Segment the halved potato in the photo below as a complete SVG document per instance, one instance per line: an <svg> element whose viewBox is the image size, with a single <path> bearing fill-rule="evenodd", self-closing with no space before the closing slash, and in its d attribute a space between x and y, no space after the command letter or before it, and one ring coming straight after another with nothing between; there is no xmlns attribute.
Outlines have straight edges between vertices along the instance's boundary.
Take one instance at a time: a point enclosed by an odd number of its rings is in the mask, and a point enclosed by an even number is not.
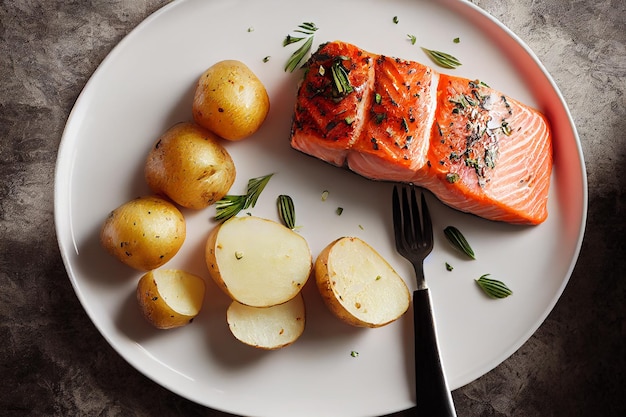
<svg viewBox="0 0 626 417"><path fill-rule="evenodd" d="M351 325L363 327L380 327L397 319L407 311L410 303L410 294L404 281L381 255L361 239L354 237L343 237L329 244L319 255L315 264L315 275L318 288L323 299L330 310L341 320Z"/></svg>
<svg viewBox="0 0 626 417"><path fill-rule="evenodd" d="M303 333L305 326L305 304L302 296L299 292L294 298L283 304L267 307L253 307L244 305L236 301L232 301L227 311L227 320L229 328L234 336L240 341L248 345L258 348L270 350L278 349L294 343Z"/></svg>
<svg viewBox="0 0 626 417"><path fill-rule="evenodd" d="M232 299L249 306L266 307L286 302L298 294L308 279L312 269L312 258L308 244L304 238L297 233L277 222L253 216L231 218L215 228L210 234L206 246L206 262L213 279Z"/></svg>
<svg viewBox="0 0 626 417"><path fill-rule="evenodd" d="M139 305L144 316L151 324L160 329L166 329L184 326L190 323L199 313L202 307L205 293L205 283L202 278L190 273L180 270L172 269L152 270L142 276L138 283L136 294Z"/></svg>
<svg viewBox="0 0 626 417"><path fill-rule="evenodd" d="M130 267L144 271L155 269L165 264L179 251L186 237L186 222L181 212L170 202L155 196L145 196L130 201L113 210L105 220L100 233L101 245L113 256Z"/></svg>

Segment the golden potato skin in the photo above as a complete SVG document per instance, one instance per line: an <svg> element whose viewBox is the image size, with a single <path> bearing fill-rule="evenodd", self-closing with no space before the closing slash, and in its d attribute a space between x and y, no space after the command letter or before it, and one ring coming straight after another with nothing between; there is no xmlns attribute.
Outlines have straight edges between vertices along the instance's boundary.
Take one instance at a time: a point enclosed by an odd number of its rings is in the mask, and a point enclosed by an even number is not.
<svg viewBox="0 0 626 417"><path fill-rule="evenodd" d="M206 70L198 80L193 101L192 112L194 120L200 125L210 130L224 139L235 141L248 137L258 130L266 118L270 107L269 97L264 86L257 76L242 62L234 60L225 60L217 63Z"/></svg>
<svg viewBox="0 0 626 417"><path fill-rule="evenodd" d="M184 326L192 322L196 315L187 315L179 313L172 309L166 302L160 293L154 277L155 271L149 271L141 277L138 283L136 291L136 297L141 311L145 319L156 328L161 329L170 329Z"/></svg>
<svg viewBox="0 0 626 417"><path fill-rule="evenodd" d="M171 203L159 197L153 196L143 196L125 203L111 212L104 222L100 234L101 245L113 256L125 264L137 270L146 271L160 267L168 261L178 252L186 237L186 227L185 220L181 212Z"/></svg>
<svg viewBox="0 0 626 417"><path fill-rule="evenodd" d="M192 122L182 122L173 126L158 138L147 157L144 170L145 179L152 191L157 194L163 194L181 206L193 209L202 209L221 199L228 191L236 178L236 170L233 160L216 135Z"/></svg>

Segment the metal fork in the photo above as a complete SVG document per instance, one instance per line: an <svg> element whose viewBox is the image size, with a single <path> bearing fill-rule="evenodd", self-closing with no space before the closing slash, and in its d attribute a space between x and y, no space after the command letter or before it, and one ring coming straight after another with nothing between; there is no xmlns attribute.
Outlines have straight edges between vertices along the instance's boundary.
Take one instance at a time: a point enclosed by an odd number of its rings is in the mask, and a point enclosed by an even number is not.
<svg viewBox="0 0 626 417"><path fill-rule="evenodd" d="M413 292L414 325L415 333L415 362L417 415L421 417L456 417L456 413L441 361L430 293L424 276L423 261L431 253L433 246L433 232L431 220L424 194L421 192L421 211L418 206L415 187L411 186L402 186L401 199L396 185L392 197L394 231L397 252L413 264L417 282L417 290ZM410 198L406 191L410 187Z"/></svg>

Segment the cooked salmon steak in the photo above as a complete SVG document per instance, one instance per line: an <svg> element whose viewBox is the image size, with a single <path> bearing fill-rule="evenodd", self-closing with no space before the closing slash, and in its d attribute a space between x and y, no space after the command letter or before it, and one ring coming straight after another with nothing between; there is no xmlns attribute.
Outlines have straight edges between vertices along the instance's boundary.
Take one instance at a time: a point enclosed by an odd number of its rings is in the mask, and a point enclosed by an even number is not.
<svg viewBox="0 0 626 417"><path fill-rule="evenodd" d="M337 41L324 44L309 58L303 82L299 86L291 133L291 146L295 149L339 167L345 167L365 177L375 180L411 183L428 189L444 203L456 209L492 220L523 224L539 224L547 218L547 201L552 165L551 133L547 120L540 112L477 81L439 73L430 67L416 62L373 54L347 43Z"/></svg>

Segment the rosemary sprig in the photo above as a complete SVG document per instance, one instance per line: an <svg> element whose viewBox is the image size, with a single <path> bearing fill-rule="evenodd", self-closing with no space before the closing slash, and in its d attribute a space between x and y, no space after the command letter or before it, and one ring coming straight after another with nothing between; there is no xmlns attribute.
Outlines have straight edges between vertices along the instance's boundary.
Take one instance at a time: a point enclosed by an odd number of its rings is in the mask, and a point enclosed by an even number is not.
<svg viewBox="0 0 626 417"><path fill-rule="evenodd" d="M479 286L489 297L494 298L504 298L509 296L513 294L512 290L511 290L501 281L489 278L487 277L491 274L484 274L479 278L475 280Z"/></svg>
<svg viewBox="0 0 626 417"><path fill-rule="evenodd" d="M294 229L295 225L295 207L293 201L291 197L287 195L279 195L277 199L277 203L279 216L281 220L286 227L290 229Z"/></svg>
<svg viewBox="0 0 626 417"><path fill-rule="evenodd" d="M429 49L422 47L422 50L438 65L444 68L454 69L462 64L458 59L451 55L444 52Z"/></svg>
<svg viewBox="0 0 626 417"><path fill-rule="evenodd" d="M444 229L444 233L447 239L452 245L454 247L471 258L476 260L473 250L467 241L464 236L455 226L449 226Z"/></svg>
<svg viewBox="0 0 626 417"><path fill-rule="evenodd" d="M265 176L249 179L247 187L247 191L245 195L227 195L218 201L216 203L216 211L215 220L220 221L224 221L236 215L241 211L250 207L254 207L261 193L269 181L273 174L270 174Z"/></svg>
<svg viewBox="0 0 626 417"><path fill-rule="evenodd" d="M285 46L299 42L304 40L305 41L290 57L285 67L285 71L293 72L297 68L299 67L301 63L309 52L313 43L314 33L318 28L313 22L304 22L297 27L294 31L296 33L300 33L307 36L297 36L287 35L283 42L283 46Z"/></svg>

